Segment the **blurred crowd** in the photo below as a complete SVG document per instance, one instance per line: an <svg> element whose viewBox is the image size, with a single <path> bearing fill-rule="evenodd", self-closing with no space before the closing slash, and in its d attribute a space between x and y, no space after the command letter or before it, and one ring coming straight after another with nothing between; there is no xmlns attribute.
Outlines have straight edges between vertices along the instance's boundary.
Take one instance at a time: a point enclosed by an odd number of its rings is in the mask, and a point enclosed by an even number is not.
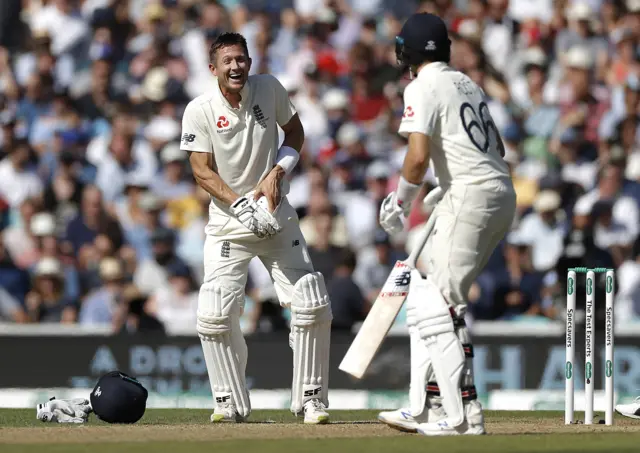
<svg viewBox="0 0 640 453"><path fill-rule="evenodd" d="M208 195L195 186L185 155L179 148L182 111L188 101L216 83L208 71L208 47L221 32L234 30L247 37L253 73L273 73L287 89L305 127L306 139L300 163L291 178L289 200L298 212L313 262L326 278L333 306L335 329L348 329L365 316L395 261L405 258L416 230L430 216L418 199L413 207L406 236L390 239L377 224L378 205L396 184L407 144L396 132L403 113L402 93L410 78L395 65L394 38L406 17L416 11L434 12L447 20L453 40L451 65L467 74L484 89L491 114L502 135L517 192L518 213L511 230L469 292L469 319L546 321L564 317L566 268L577 266L616 268L616 313L621 321L640 316L640 0L417 0L2 0L0 9L0 315L1 321L108 324L117 332L172 330L194 332L198 289L201 278ZM286 329L288 313L279 307L269 277L259 260L251 262L243 324L245 332ZM431 171L426 176L422 197L438 183Z"/></svg>

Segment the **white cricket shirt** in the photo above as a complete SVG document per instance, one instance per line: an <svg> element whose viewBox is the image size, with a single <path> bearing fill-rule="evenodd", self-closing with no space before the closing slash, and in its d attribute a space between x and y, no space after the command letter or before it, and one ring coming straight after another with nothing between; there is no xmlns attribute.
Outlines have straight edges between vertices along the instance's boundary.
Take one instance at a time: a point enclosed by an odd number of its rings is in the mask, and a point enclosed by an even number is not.
<svg viewBox="0 0 640 453"><path fill-rule="evenodd" d="M223 95L216 79L214 89L192 100L186 107L182 121L182 132L180 149L186 151L213 153L215 170L226 184L236 193L243 195L254 189L262 177L270 171L275 164L278 150L279 140L277 125L286 125L296 112L285 89L275 77L263 74L250 76L241 92L240 109L233 108ZM210 211L219 210L228 215L229 211L228 206L213 197Z"/></svg>
<svg viewBox="0 0 640 453"><path fill-rule="evenodd" d="M510 182L509 169L500 154L498 133L484 98L484 92L466 75L441 62L435 62L423 67L416 78L405 88L404 95L405 110L398 132L405 137L414 131L430 136L430 158L441 186L446 190L451 185L481 184L485 182L500 179Z"/></svg>

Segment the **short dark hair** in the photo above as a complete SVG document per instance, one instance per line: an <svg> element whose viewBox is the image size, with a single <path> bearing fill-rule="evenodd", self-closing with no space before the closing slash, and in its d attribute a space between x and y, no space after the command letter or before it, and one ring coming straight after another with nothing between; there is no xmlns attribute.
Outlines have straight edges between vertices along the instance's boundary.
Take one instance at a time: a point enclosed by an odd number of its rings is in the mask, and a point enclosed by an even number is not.
<svg viewBox="0 0 640 453"><path fill-rule="evenodd" d="M247 57L249 56L249 53L246 39L241 34L233 32L227 32L220 34L212 44L209 50L209 57L210 63L214 63L217 51L222 48L226 46L237 45L241 45Z"/></svg>

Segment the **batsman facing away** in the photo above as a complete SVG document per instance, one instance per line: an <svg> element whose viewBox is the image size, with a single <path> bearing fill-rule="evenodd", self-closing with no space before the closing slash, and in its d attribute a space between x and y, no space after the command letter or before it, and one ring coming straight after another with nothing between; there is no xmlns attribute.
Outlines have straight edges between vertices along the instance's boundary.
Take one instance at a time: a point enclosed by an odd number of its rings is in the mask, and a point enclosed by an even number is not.
<svg viewBox="0 0 640 453"><path fill-rule="evenodd" d="M396 54L399 63L409 68L412 80L404 92L405 111L398 132L408 138L408 149L397 190L384 199L380 212L380 224L391 235L402 230L412 202L418 193L430 159L444 195L433 211L433 229L426 246L426 278L416 269L411 269L407 307L407 322L410 334L411 356L410 408L380 413L379 419L392 427L426 435L484 434L484 418L474 387L472 361L473 350L464 318L470 286L510 227L515 213L516 196L504 157L503 143L485 102L485 94L469 77L449 67L451 43L445 23L435 15L423 13L410 16L396 39Z"/></svg>
<svg viewBox="0 0 640 453"><path fill-rule="evenodd" d="M212 45L210 51L210 70L217 80L213 90L192 100L187 106L183 115L181 149L188 152L195 179L211 196L204 252L204 277L198 300L197 327L216 405L211 418L211 422L244 421L251 413L251 403L245 379L248 351L240 326L249 261L256 256L264 263L272 278L280 303L291 309L290 345L293 351L293 370L291 411L296 414L304 411L304 423L327 423L329 350L332 313L323 276L313 268L295 211L287 201L288 186L285 177L297 164L304 139L304 129L284 87L271 75L248 75L251 65L245 38L235 33L223 33ZM278 124L286 135L282 146L278 148Z"/></svg>

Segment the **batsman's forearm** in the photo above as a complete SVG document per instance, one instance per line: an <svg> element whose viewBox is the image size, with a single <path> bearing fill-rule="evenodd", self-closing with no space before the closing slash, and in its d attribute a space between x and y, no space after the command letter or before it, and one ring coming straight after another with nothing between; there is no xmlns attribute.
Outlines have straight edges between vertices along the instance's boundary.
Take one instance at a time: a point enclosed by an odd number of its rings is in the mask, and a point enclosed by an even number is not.
<svg viewBox="0 0 640 453"><path fill-rule="evenodd" d="M233 204L239 197L222 179L218 174L211 170L200 174L194 174L197 184L215 198L229 205Z"/></svg>
<svg viewBox="0 0 640 453"><path fill-rule="evenodd" d="M305 139L304 132L304 128L295 128L285 134L284 140L282 146L288 146L293 148L299 152L302 148Z"/></svg>
<svg viewBox="0 0 640 453"><path fill-rule="evenodd" d="M409 135L408 150L403 163L402 176L409 182L417 185L422 184L424 176L427 170L430 156L428 139L425 135L417 133L413 133Z"/></svg>

